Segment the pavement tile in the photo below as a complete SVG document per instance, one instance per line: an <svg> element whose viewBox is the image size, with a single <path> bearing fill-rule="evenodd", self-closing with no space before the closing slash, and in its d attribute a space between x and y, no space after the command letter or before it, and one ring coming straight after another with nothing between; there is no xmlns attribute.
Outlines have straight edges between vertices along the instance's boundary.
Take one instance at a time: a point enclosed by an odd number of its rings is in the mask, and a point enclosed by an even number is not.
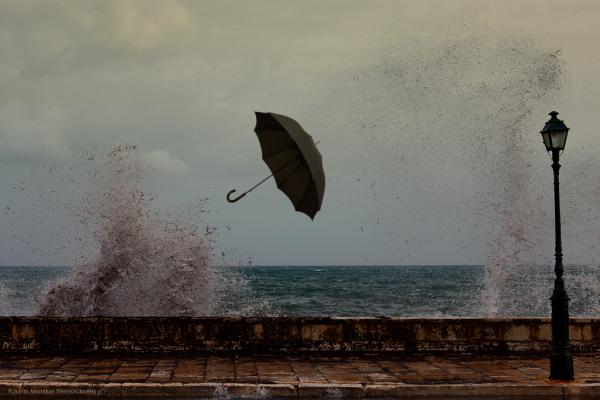
<svg viewBox="0 0 600 400"><path fill-rule="evenodd" d="M34 372L30 372L28 373L23 374L18 378L21 380L42 380L46 378L47 374L41 374Z"/></svg>
<svg viewBox="0 0 600 400"><path fill-rule="evenodd" d="M163 380L163 382L167 382L186 383L199 383L203 382L203 379L196 376L176 376L174 377L173 377L169 380Z"/></svg>
<svg viewBox="0 0 600 400"><path fill-rule="evenodd" d="M103 375L96 374L92 375L79 375L75 377L71 380L73 381L78 382L105 382L109 380L110 375L107 374Z"/></svg>
<svg viewBox="0 0 600 400"><path fill-rule="evenodd" d="M300 375L299 374L298 379L301 383L311 383L309 382L318 383L326 383L327 379L322 375Z"/></svg>
<svg viewBox="0 0 600 400"><path fill-rule="evenodd" d="M109 381L116 382L142 382L147 380L148 376L147 374L119 374L115 373L110 376Z"/></svg>
<svg viewBox="0 0 600 400"><path fill-rule="evenodd" d="M259 384L257 391L258 398L274 398L278 399L289 398L297 399L297 390L295 386L290 384Z"/></svg>
<svg viewBox="0 0 600 400"><path fill-rule="evenodd" d="M221 393L222 394L224 393L222 384L216 383L185 383L182 385L182 389L181 393L184 398L191 398L195 399L202 398L215 398L215 394Z"/></svg>
<svg viewBox="0 0 600 400"><path fill-rule="evenodd" d="M314 366L308 367L304 366L300 367L295 365L293 366L292 367L293 371L298 374L312 374L319 373L318 367Z"/></svg>
<svg viewBox="0 0 600 400"><path fill-rule="evenodd" d="M247 376L236 376L236 383L251 383L258 384L259 382L259 380L257 376L255 375L249 375Z"/></svg>
<svg viewBox="0 0 600 400"><path fill-rule="evenodd" d="M330 374L325 374L326 378L331 382L336 383L368 383L369 379L363 375L359 374L337 373Z"/></svg>
<svg viewBox="0 0 600 400"><path fill-rule="evenodd" d="M397 397L395 395L395 389L400 385L394 384L369 384L364 386L364 397L371 398L375 398L380 399Z"/></svg>
<svg viewBox="0 0 600 400"><path fill-rule="evenodd" d="M384 382L388 383L393 382L398 382L399 380L398 378L390 374L384 373L374 372L376 373L366 373L364 376L368 378L369 381L374 382Z"/></svg>
<svg viewBox="0 0 600 400"><path fill-rule="evenodd" d="M147 381L149 382L158 383L163 383L170 382L171 380L171 375L164 375L152 374L148 377Z"/></svg>
<svg viewBox="0 0 600 400"><path fill-rule="evenodd" d="M224 383L223 386L223 394L232 398L259 398L259 388L257 384L239 383Z"/></svg>
<svg viewBox="0 0 600 400"><path fill-rule="evenodd" d="M47 376L45 380L47 381L66 382L72 381L77 376L75 375L66 375L56 374L52 374Z"/></svg>
<svg viewBox="0 0 600 400"><path fill-rule="evenodd" d="M302 383L298 385L298 398L302 399L305 398L340 398L357 399L364 396L364 389L362 385L358 384L316 384Z"/></svg>
<svg viewBox="0 0 600 400"><path fill-rule="evenodd" d="M298 383L300 380L298 375L290 373L286 374L260 374L258 377L259 381L265 383Z"/></svg>
<svg viewBox="0 0 600 400"><path fill-rule="evenodd" d="M439 375L433 374L420 374L426 381L431 382L452 381L456 381L457 377L452 375L440 374Z"/></svg>
<svg viewBox="0 0 600 400"><path fill-rule="evenodd" d="M223 374L225 375L207 375L205 379L205 382L212 383L218 383L216 382L225 383L234 383L236 378L232 375Z"/></svg>
<svg viewBox="0 0 600 400"><path fill-rule="evenodd" d="M407 374L396 374L396 376L400 381L405 382L420 382L425 381L425 378L420 375L416 373L411 373Z"/></svg>

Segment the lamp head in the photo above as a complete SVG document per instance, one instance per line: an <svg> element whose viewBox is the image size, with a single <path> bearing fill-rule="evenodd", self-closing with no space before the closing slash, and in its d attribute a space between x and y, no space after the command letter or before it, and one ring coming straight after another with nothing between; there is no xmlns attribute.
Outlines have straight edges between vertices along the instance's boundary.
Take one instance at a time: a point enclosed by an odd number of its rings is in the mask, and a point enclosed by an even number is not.
<svg viewBox="0 0 600 400"><path fill-rule="evenodd" d="M553 111L548 114L552 117L545 124L540 133L542 134L543 141L548 152L557 151L563 151L565 147L567 137L569 129L564 123L563 121L557 118L558 112Z"/></svg>

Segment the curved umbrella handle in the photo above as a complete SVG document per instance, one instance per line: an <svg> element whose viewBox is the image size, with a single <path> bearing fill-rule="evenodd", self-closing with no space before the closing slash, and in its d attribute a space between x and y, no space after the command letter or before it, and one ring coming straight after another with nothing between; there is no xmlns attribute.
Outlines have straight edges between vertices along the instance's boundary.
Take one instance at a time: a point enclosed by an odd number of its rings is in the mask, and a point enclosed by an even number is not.
<svg viewBox="0 0 600 400"><path fill-rule="evenodd" d="M232 189L234 190L229 191L226 197L228 202L230 203L234 203L241 199L242 198L248 193L246 192L245 192L239 196L233 199L230 197L235 191L236 193L236 189Z"/></svg>

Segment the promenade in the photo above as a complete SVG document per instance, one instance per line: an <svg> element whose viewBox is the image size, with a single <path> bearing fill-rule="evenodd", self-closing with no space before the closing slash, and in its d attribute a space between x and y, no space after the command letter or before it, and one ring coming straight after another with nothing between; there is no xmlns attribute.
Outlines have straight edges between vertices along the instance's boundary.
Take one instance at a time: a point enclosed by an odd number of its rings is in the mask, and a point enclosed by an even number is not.
<svg viewBox="0 0 600 400"><path fill-rule="evenodd" d="M600 353L580 353L575 355L576 380L572 382L548 381L548 356L544 354L427 354L420 353L411 355L366 353L354 355L295 354L261 355L185 355L151 354L96 354L69 356L47 356L31 354L2 354L0 358L0 398L154 398L298 398L467 398L538 397L542 399L600 398Z"/></svg>

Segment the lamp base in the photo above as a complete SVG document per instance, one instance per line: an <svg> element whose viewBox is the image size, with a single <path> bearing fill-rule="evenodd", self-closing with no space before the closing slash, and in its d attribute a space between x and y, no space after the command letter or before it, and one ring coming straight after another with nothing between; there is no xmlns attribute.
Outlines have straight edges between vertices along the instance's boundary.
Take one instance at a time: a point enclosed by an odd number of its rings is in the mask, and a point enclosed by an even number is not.
<svg viewBox="0 0 600 400"><path fill-rule="evenodd" d="M550 372L550 379L565 380L573 380L574 378L573 358L570 351L555 352L553 351L551 355Z"/></svg>

